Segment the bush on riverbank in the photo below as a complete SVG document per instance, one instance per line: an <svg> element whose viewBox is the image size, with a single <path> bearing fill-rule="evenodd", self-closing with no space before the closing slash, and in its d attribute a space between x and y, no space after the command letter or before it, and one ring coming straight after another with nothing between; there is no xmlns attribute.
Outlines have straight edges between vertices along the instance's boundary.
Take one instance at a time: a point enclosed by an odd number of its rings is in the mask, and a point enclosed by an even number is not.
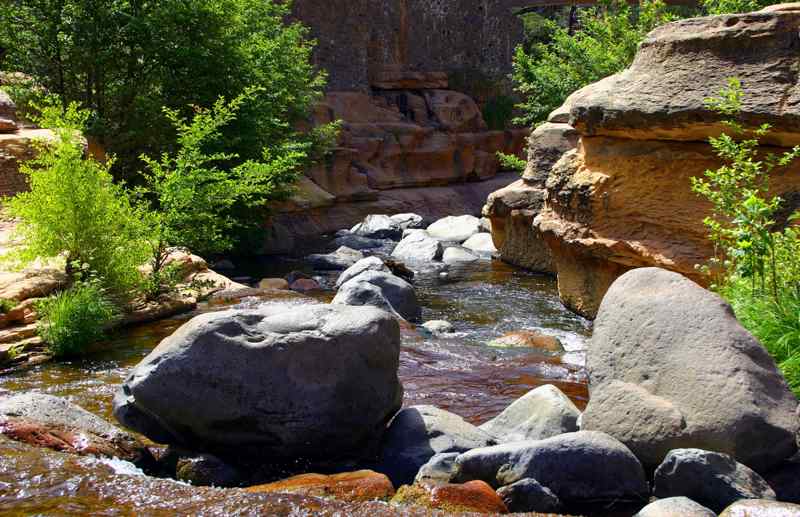
<svg viewBox="0 0 800 517"><path fill-rule="evenodd" d="M69 288L39 303L37 310L39 317L37 331L45 343L49 352L56 357L75 357L83 354L88 346L102 339L105 335L105 330L115 319L117 311L114 305L97 281L78 281Z"/></svg>
<svg viewBox="0 0 800 517"><path fill-rule="evenodd" d="M781 198L769 195L769 174L777 168L786 166L800 156L800 146L780 155L763 155L759 149L759 140L769 132L771 126L765 125L750 131L734 120L740 111L744 93L739 80L730 79L728 87L723 89L719 97L706 101L710 108L731 119L726 121L733 136L725 133L709 141L725 165L716 170L705 171L704 178L692 178L692 190L712 202L713 212L704 221L718 254L705 269L714 277L716 289L729 300L742 324L757 337L773 356L796 394L800 395L800 263L796 260L800 254L800 229L792 225L800 216L799 211L785 221L777 221L778 212L784 202Z"/></svg>

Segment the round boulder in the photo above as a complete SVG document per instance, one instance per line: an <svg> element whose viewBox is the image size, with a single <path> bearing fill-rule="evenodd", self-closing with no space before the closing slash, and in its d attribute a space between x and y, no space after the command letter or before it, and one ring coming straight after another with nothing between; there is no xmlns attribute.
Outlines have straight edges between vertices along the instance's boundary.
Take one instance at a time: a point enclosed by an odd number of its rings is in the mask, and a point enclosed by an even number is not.
<svg viewBox="0 0 800 517"><path fill-rule="evenodd" d="M450 216L440 219L427 228L427 231L430 236L441 241L446 242L462 243L474 235L481 231L481 223L479 218L469 215L461 216Z"/></svg>
<svg viewBox="0 0 800 517"><path fill-rule="evenodd" d="M375 271L387 273L391 273L391 271L379 257L372 256L360 260L340 274L336 282L335 287L338 289L345 283L354 278L367 271Z"/></svg>
<svg viewBox="0 0 800 517"><path fill-rule="evenodd" d="M443 249L441 242L438 240L429 236L425 230L420 230L410 233L401 240L392 252L392 257L396 259L413 263L428 262L438 260L442 257Z"/></svg>
<svg viewBox="0 0 800 517"><path fill-rule="evenodd" d="M124 425L162 443L174 443L227 458L283 460L361 457L369 445L379 438L387 422L400 407L403 390L397 375L399 356L399 325L392 316L375 308L321 305L300 307L270 306L255 310L233 310L196 316L159 344L128 376L114 398L114 415Z"/></svg>
<svg viewBox="0 0 800 517"><path fill-rule="evenodd" d="M562 434L579 431L577 423L581 413L570 399L554 385L545 385L532 390L509 406L498 416L479 427L496 438L499 443L508 443L520 441L545 439Z"/></svg>
<svg viewBox="0 0 800 517"><path fill-rule="evenodd" d="M377 307L411 321L418 321L421 317L421 308L419 304L413 287L409 283L394 275L378 271L365 271L341 285L338 292L331 303L337 305L363 306L367 305Z"/></svg>
<svg viewBox="0 0 800 517"><path fill-rule="evenodd" d="M709 509L697 503L686 497L678 496L658 500L651 503L638 512L635 517L716 517L715 513Z"/></svg>

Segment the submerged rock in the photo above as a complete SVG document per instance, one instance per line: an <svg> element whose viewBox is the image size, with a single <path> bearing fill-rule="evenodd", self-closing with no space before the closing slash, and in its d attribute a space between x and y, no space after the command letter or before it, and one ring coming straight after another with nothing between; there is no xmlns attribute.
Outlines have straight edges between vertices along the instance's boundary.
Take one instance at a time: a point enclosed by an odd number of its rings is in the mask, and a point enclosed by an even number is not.
<svg viewBox="0 0 800 517"><path fill-rule="evenodd" d="M463 484L438 484L424 483L402 486L391 501L398 504L420 506L432 510L439 510L449 513L469 512L495 514L506 514L508 510L503 501L487 483L480 481L473 481Z"/></svg>
<svg viewBox="0 0 800 517"><path fill-rule="evenodd" d="M369 238L354 234L347 234L338 236L334 239L333 244L339 247L343 246L349 248L356 250L362 250L379 248L384 245L385 241L378 239Z"/></svg>
<svg viewBox="0 0 800 517"><path fill-rule="evenodd" d="M238 470L232 466L215 456L208 454L201 454L197 455L191 455L182 457L177 460L175 474L177 479L198 486L234 487L240 483L242 478Z"/></svg>
<svg viewBox="0 0 800 517"><path fill-rule="evenodd" d="M563 506L559 498L549 489L541 485L535 479L527 478L501 488L497 492L497 493L511 512L560 512Z"/></svg>
<svg viewBox="0 0 800 517"><path fill-rule="evenodd" d="M489 342L489 346L500 347L504 348L509 347L524 347L536 349L548 354L555 355L559 355L564 353L563 346L558 338L546 335L540 332L531 330L523 330L510 332L500 337Z"/></svg>
<svg viewBox="0 0 800 517"><path fill-rule="evenodd" d="M462 243L474 235L480 232L480 219L470 215L465 215L461 216L450 216L440 219L429 226L426 230L431 237L444 242Z"/></svg>
<svg viewBox="0 0 800 517"><path fill-rule="evenodd" d="M260 280L258 286L260 289L289 290L289 282L282 278L265 278Z"/></svg>
<svg viewBox="0 0 800 517"><path fill-rule="evenodd" d="M22 393L0 398L0 434L12 439L34 446L80 455L89 455L120 459L131 462L143 468L151 468L155 461L150 452L139 439L65 399L40 393Z"/></svg>
<svg viewBox="0 0 800 517"><path fill-rule="evenodd" d="M546 385L534 389L513 403L498 416L480 426L480 428L496 438L499 443L507 443L530 440L540 440L566 433L574 432L579 430L577 423L580 416L580 412L570 399L557 388L551 385Z"/></svg>
<svg viewBox="0 0 800 517"><path fill-rule="evenodd" d="M582 429L606 432L626 444L647 467L654 468L674 448L697 448L725 453L756 470L765 471L794 454L797 449L798 418L795 412L798 402L767 351L737 321L730 306L719 297L678 274L655 268L632 270L615 282L602 303L587 356L590 400L582 419Z"/></svg>
<svg viewBox="0 0 800 517"><path fill-rule="evenodd" d="M402 239L392 252L392 257L401 260L413 263L430 262L441 259L443 251L443 247L440 241L432 237L424 230L420 230L410 233Z"/></svg>
<svg viewBox="0 0 800 517"><path fill-rule="evenodd" d="M633 454L621 443L610 436L597 432L581 431L559 435L550 439L518 442L471 450L459 456L456 460L457 472L454 479L460 482L479 479L499 488L527 478L532 478L548 488L565 504L575 504L611 502L644 501L650 493L642 466Z"/></svg>
<svg viewBox="0 0 800 517"><path fill-rule="evenodd" d="M313 254L306 257L306 261L314 268L320 270L344 270L350 267L360 260L364 258L364 254L362 252L349 248L345 246L341 246L334 252L326 254Z"/></svg>
<svg viewBox="0 0 800 517"><path fill-rule="evenodd" d="M410 321L418 321L421 317L421 308L418 302L414 288L408 282L394 275L378 271L365 271L341 285L338 292L331 303L335 305L366 306L372 306L377 307Z"/></svg>
<svg viewBox="0 0 800 517"><path fill-rule="evenodd" d="M387 474L396 486L411 483L422 466L428 462L434 455L442 453L462 452L492 444L494 440L489 434L470 424L457 415L432 406L414 406L405 408L396 415L388 427L382 444L378 470Z"/></svg>
<svg viewBox="0 0 800 517"><path fill-rule="evenodd" d="M396 494L391 482L385 475L369 470L328 475L314 474L305 474L292 477L281 481L250 487L245 490L251 493L291 493L317 497L331 497L341 501L352 502L361 502L377 500L387 500Z"/></svg>
<svg viewBox="0 0 800 517"><path fill-rule="evenodd" d="M635 517L716 517L715 513L709 509L686 497L679 496L661 499L649 504L637 513Z"/></svg>
<svg viewBox="0 0 800 517"><path fill-rule="evenodd" d="M181 444L197 451L214 453L226 459L284 461L362 457L381 435L385 425L401 405L402 387L397 376L399 356L399 329L396 319L376 308L323 305L295 307L267 307L256 310L233 310L196 316L166 339L132 370L114 398L114 414L120 422L157 442Z"/></svg>
<svg viewBox="0 0 800 517"><path fill-rule="evenodd" d="M764 479L748 467L737 462L728 455L696 449L677 449L670 452L655 472L654 481L654 496L661 498L680 496L686 496L716 512L720 512L739 499L775 499L775 494Z"/></svg>

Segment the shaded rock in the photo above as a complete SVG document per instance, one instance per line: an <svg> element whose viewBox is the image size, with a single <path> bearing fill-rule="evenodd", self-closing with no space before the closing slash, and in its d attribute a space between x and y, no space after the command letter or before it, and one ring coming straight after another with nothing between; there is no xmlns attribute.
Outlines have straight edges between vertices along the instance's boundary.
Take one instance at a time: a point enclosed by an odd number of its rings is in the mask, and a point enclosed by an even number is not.
<svg viewBox="0 0 800 517"><path fill-rule="evenodd" d="M258 287L262 289L289 290L289 282L282 278L264 278L259 282Z"/></svg>
<svg viewBox="0 0 800 517"><path fill-rule="evenodd" d="M440 510L450 513L470 512L494 514L506 514L508 510L502 500L489 485L481 481L473 481L463 484L433 484L425 483L401 486L391 503L419 506L433 510Z"/></svg>
<svg viewBox="0 0 800 517"><path fill-rule="evenodd" d="M730 306L719 297L678 274L655 268L644 268L629 272L615 282L602 304L588 351L587 366L590 379L590 401L583 415L582 429L607 432L626 444L647 467L656 467L671 449L692 447L722 452L757 470L768 470L795 453L798 422L795 412L797 401L766 350L737 321ZM713 358L713 368L709 367L709 358Z"/></svg>
<svg viewBox="0 0 800 517"><path fill-rule="evenodd" d="M360 260L364 258L364 254L359 251L343 246L341 246L334 252L326 254L314 254L307 256L305 260L314 268L320 270L345 270Z"/></svg>
<svg viewBox="0 0 800 517"><path fill-rule="evenodd" d="M432 406L415 406L402 409L391 422L384 437L378 470L387 474L396 486L411 483L422 466L428 462L434 455L441 453L463 452L494 443L492 437L487 433L468 423L459 416Z"/></svg>
<svg viewBox="0 0 800 517"><path fill-rule="evenodd" d="M416 274L410 269L402 262L393 258L384 258L383 260L385 264L394 275L404 279L409 282L412 282Z"/></svg>
<svg viewBox="0 0 800 517"><path fill-rule="evenodd" d="M677 449L670 452L655 472L654 481L654 496L661 498L685 496L716 512L720 512L739 499L775 499L775 494L764 479L751 469L736 461L728 455L696 449Z"/></svg>
<svg viewBox="0 0 800 517"><path fill-rule="evenodd" d="M413 286L404 280L391 274L377 271L365 271L340 286L339 290L331 303L341 305L361 306L368 305L380 308L410 321L418 321L421 317L421 308L418 302Z"/></svg>
<svg viewBox="0 0 800 517"><path fill-rule="evenodd" d="M345 247L356 250L362 250L379 248L385 244L383 240L369 238L353 234L349 234L336 237L333 242L334 245L338 247Z"/></svg>
<svg viewBox="0 0 800 517"><path fill-rule="evenodd" d="M360 260L340 274L336 282L335 287L338 289L345 283L354 278L367 271L375 271L387 273L391 273L391 272L382 259L378 257L372 256Z"/></svg>
<svg viewBox="0 0 800 517"><path fill-rule="evenodd" d="M474 235L480 232L480 220L476 217L469 215L461 216L450 216L440 219L429 226L426 230L431 237L444 242L462 243Z"/></svg>
<svg viewBox="0 0 800 517"><path fill-rule="evenodd" d="M294 283L296 280L303 279L311 279L312 277L304 272L298 271L293 271L287 274L285 278L290 285Z"/></svg>
<svg viewBox="0 0 800 517"><path fill-rule="evenodd" d="M797 517L800 513L800 505L793 504L768 500L741 500L731 505L722 512L719 517Z"/></svg>
<svg viewBox="0 0 800 517"><path fill-rule="evenodd" d="M0 91L0 133L11 133L17 131L16 105L5 91Z"/></svg>
<svg viewBox="0 0 800 517"><path fill-rule="evenodd" d="M660 499L651 503L638 512L635 517L717 517L714 512L686 497L679 496Z"/></svg>
<svg viewBox="0 0 800 517"><path fill-rule="evenodd" d="M397 214L390 216L391 220L404 231L410 229L421 229L425 227L424 218L418 214L410 213L405 213L403 214Z"/></svg>
<svg viewBox="0 0 800 517"><path fill-rule="evenodd" d="M467 249L457 246L445 248L442 258L442 262L450 265L471 263L480 260L480 257Z"/></svg>
<svg viewBox="0 0 800 517"><path fill-rule="evenodd" d="M556 494L563 503L570 504L634 501L644 501L650 493L642 466L636 458L622 443L603 433L586 431L564 434L543 440L518 442L471 450L459 456L456 460L457 471L454 481L483 480L497 487L506 486L526 478L533 478Z"/></svg>
<svg viewBox="0 0 800 517"><path fill-rule="evenodd" d="M764 477L770 486L775 492L777 500L791 503L800 504L800 454L796 454L795 456L781 464L764 475Z"/></svg>
<svg viewBox="0 0 800 517"><path fill-rule="evenodd" d="M435 336L451 334L455 332L454 326L450 322L442 320L434 320L426 322L422 325L424 329Z"/></svg>
<svg viewBox="0 0 800 517"><path fill-rule="evenodd" d="M428 105L429 110L444 130L454 132L474 132L485 131L487 127L480 109L473 99L462 93L449 90L424 90L423 94Z"/></svg>
<svg viewBox="0 0 800 517"><path fill-rule="evenodd" d="M90 455L121 459L133 463L142 468L151 468L155 461L150 452L139 439L65 399L44 394L29 392L0 398L0 434L12 439L31 445L79 455Z"/></svg>
<svg viewBox="0 0 800 517"><path fill-rule="evenodd" d="M543 486L533 479L526 478L509 485L499 488L497 493L511 512L560 512L563 506L559 498L549 489Z"/></svg>
<svg viewBox="0 0 800 517"><path fill-rule="evenodd" d="M252 493L292 493L318 497L331 497L341 501L354 502L360 502L376 500L387 500L396 494L394 488L389 480L385 475L369 470L357 471L331 475L311 474L298 475L281 481L247 488L246 491Z"/></svg>
<svg viewBox="0 0 800 517"><path fill-rule="evenodd" d="M217 270L224 271L230 271L235 270L235 266L230 259L223 259L214 263L213 268Z"/></svg>
<svg viewBox="0 0 800 517"><path fill-rule="evenodd" d="M386 423L401 405L402 387L397 377L399 350L399 329L395 318L375 308L322 305L298 307L271 306L253 310L232 310L196 316L163 341L132 371L114 397L114 414L120 422L158 442L181 444L195 450L213 453L225 459L233 457L253 461L266 458L272 463L300 458L328 460L362 456L380 436Z"/></svg>
<svg viewBox="0 0 800 517"><path fill-rule="evenodd" d="M577 424L580 412L570 399L556 387L552 385L545 385L532 390L505 409L501 414L479 427L496 438L499 443L544 439L580 430Z"/></svg>
<svg viewBox="0 0 800 517"><path fill-rule="evenodd" d="M415 230L402 238L391 254L393 258L413 263L428 262L438 260L442 257L443 247L440 241L429 236L425 230Z"/></svg>
<svg viewBox="0 0 800 517"><path fill-rule="evenodd" d="M403 231L399 223L395 221L390 217L386 215L369 215L360 223L351 229L351 232L361 236L373 239L388 239L397 240L401 238Z"/></svg>
<svg viewBox="0 0 800 517"><path fill-rule="evenodd" d="M419 470L414 480L415 483L427 482L440 483L450 483L455 473L455 459L461 454L458 452L450 453L439 453L430 458Z"/></svg>
<svg viewBox="0 0 800 517"><path fill-rule="evenodd" d="M317 281L313 279L309 278L299 278L290 284L289 288L290 290L303 293L308 292L319 290L322 288Z"/></svg>
<svg viewBox="0 0 800 517"><path fill-rule="evenodd" d="M463 247L481 256L490 256L498 251L494 244L490 233L478 233L469 238L463 243Z"/></svg>
<svg viewBox="0 0 800 517"><path fill-rule="evenodd" d="M492 229L491 220L487 217L481 217L480 220L480 232L483 233L487 233L491 234L492 233Z"/></svg>
<svg viewBox="0 0 800 517"><path fill-rule="evenodd" d="M199 455L180 457L177 462L175 473L177 479L191 484L197 486L235 487L241 482L241 475L234 467L226 463L218 457L208 454L201 454Z"/></svg>
<svg viewBox="0 0 800 517"><path fill-rule="evenodd" d="M500 337L489 342L489 346L500 347L519 347L534 348L546 353L554 355L558 355L564 353L564 349L559 339L552 336L545 335L540 332L531 330L522 330L510 332Z"/></svg>

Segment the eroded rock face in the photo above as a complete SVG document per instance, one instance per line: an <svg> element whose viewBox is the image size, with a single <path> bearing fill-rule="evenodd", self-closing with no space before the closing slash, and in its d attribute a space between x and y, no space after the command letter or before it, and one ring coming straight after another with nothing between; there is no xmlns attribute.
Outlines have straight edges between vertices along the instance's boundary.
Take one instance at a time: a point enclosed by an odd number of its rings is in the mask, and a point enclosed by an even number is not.
<svg viewBox="0 0 800 517"><path fill-rule="evenodd" d="M559 292L566 305L583 315L593 318L606 291L616 278L635 267L657 266L676 271L702 283L694 265L705 263L714 254L702 222L711 206L691 191L690 179L721 165L706 139L723 131L722 117L706 108L703 100L716 95L731 76L741 79L745 92L741 121L748 125L773 124L774 130L763 143L786 147L800 143L800 93L796 71L800 63L797 36L800 13L794 9L691 19L667 24L653 31L642 44L631 68L576 92L565 103L570 123L580 135L580 146L559 161L547 182L547 203L534 222L552 252L559 280ZM800 162L770 176L774 192L790 199L800 190Z"/></svg>
<svg viewBox="0 0 800 517"><path fill-rule="evenodd" d="M263 457L275 462L305 458L359 457L367 453L370 443L380 438L384 426L400 407L403 389L397 377L399 354L399 327L394 317L375 308L325 305L211 313L195 317L158 345L131 373L115 395L114 414L120 422L158 442L180 444L194 450L213 453L225 458L252 460Z"/></svg>
<svg viewBox="0 0 800 517"><path fill-rule="evenodd" d="M626 444L647 467L655 468L671 449L696 448L725 453L755 470L766 471L794 454L797 449L798 418L795 413L798 403L769 354L737 321L730 306L721 298L678 274L655 268L641 268L627 273L615 282L603 301L587 355L590 401L582 417L582 429L606 432Z"/></svg>

